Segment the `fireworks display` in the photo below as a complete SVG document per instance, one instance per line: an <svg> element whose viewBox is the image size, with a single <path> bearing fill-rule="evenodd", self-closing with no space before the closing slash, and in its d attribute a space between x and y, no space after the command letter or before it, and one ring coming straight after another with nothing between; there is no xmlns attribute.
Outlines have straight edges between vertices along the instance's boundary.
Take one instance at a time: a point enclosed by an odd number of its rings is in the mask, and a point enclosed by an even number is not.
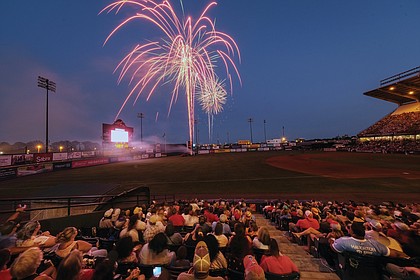
<svg viewBox="0 0 420 280"><path fill-rule="evenodd" d="M223 106L226 102L227 93L215 70L217 64L221 63L229 82L230 90L232 90L232 79L229 69L233 69L240 82L240 75L233 59L236 55L240 61L239 49L235 41L228 34L217 31L213 22L207 15L208 10L218 3L212 2L206 6L200 16L195 20L191 17L179 18L169 1L158 2L145 0L124 0L114 2L104 8L101 12L113 12L117 13L126 6L130 6L134 12L114 29L106 39L104 44L119 30L124 26L136 20L146 21L157 27L164 35L158 40L136 45L121 61L116 68L119 73L118 83L128 75L132 88L118 112L117 118L129 100L134 97L134 104L142 93L148 94L146 100L151 97L160 85L167 84L173 85L169 110L178 98L179 94L185 92L188 114L189 140L192 141L194 133L194 108L196 95L203 110L209 117L209 132L210 130L210 121L214 115L222 111Z"/></svg>
<svg viewBox="0 0 420 280"><path fill-rule="evenodd" d="M204 112L207 113L208 118L208 122L209 142L211 138L213 127L213 119L216 114L220 113L223 109L223 105L226 103L227 95L223 82L219 81L217 77L214 79L210 79L206 81L201 89L197 91L197 97L200 104Z"/></svg>

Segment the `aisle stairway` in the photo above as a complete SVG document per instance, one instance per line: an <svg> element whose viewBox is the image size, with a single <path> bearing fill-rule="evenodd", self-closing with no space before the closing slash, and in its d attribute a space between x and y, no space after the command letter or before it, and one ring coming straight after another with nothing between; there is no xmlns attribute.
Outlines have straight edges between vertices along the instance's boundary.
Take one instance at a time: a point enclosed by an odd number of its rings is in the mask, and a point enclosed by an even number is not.
<svg viewBox="0 0 420 280"><path fill-rule="evenodd" d="M319 279L323 279L330 280L328 279L340 280L336 273L330 270L322 264L320 259L315 258L303 249L303 247L289 241L285 236L285 232L277 229L271 224L269 220L265 219L263 215L255 213L256 220L258 226L266 226L269 230L271 237L277 240L279 246L282 253L290 257L300 270L302 280Z"/></svg>

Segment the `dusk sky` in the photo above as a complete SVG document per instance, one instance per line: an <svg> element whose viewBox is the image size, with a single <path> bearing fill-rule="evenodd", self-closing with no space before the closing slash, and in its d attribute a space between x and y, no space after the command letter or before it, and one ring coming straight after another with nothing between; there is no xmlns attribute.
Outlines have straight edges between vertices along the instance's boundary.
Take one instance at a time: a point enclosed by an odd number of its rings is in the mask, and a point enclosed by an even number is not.
<svg viewBox="0 0 420 280"><path fill-rule="evenodd" d="M250 139L249 117L253 119L252 128L254 142L264 141L264 119L267 139L281 138L283 126L285 135L290 140L298 138L328 138L340 135L355 135L394 110L397 105L362 95L367 91L378 87L380 80L420 65L420 0L341 1L333 0L320 1L280 0L220 0L207 14L216 21L216 29L232 36L241 50L241 62L234 56L242 79L242 87L234 77L233 89L221 114L215 116L212 142L235 142L239 139ZM37 76L43 76L57 83L57 91L49 95L49 138L51 142L63 140L101 141L102 123L112 123L120 107L131 88L126 78L118 85L118 74L113 72L120 60L137 44L142 44L162 36L161 32L148 22L139 20L122 29L103 47L106 37L120 23L135 11L127 6L118 14L97 14L112 1L92 0L43 0L39 1L3 1L0 11L0 141L12 143L19 141L45 140L45 90L37 86ZM143 126L143 139L160 142L165 133L167 143L185 143L188 139L187 105L182 94L168 116L170 90L166 85L158 88L148 102L143 94L134 105L132 99L119 117L135 130L134 140L140 140L140 119L136 118L139 112L144 113ZM197 18L210 1L194 0L183 0L185 15ZM196 106L200 143L208 143L209 139L206 115ZM171 0L172 5L182 14L180 0Z"/></svg>

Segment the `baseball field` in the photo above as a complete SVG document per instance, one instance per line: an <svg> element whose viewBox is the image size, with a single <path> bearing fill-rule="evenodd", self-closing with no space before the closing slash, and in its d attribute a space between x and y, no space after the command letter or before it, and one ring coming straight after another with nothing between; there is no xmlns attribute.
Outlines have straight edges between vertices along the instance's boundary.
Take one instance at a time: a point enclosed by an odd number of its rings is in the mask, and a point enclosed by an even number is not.
<svg viewBox="0 0 420 280"><path fill-rule="evenodd" d="M183 157L177 156L116 163L99 166L67 170L24 177L0 182L1 198L35 197L116 193L137 186L149 186L152 195L174 195L176 199L189 198L242 198L265 199L289 199L354 200L360 202L368 202L379 203L383 201L406 202L420 202L420 156L411 155L334 152L281 152L257 152L213 154Z"/></svg>

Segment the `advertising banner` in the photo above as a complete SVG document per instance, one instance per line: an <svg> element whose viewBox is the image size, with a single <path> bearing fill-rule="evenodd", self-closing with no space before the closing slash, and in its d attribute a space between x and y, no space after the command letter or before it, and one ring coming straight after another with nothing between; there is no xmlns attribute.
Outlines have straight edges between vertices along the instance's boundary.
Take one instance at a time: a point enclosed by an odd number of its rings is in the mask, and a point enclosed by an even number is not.
<svg viewBox="0 0 420 280"><path fill-rule="evenodd" d="M17 176L24 176L36 174L53 171L53 164L51 163L40 163L42 164L37 164L24 166L20 167L17 168Z"/></svg>
<svg viewBox="0 0 420 280"><path fill-rule="evenodd" d="M63 162L53 163L53 167L54 171L59 170L65 169L69 169L73 166L72 165L70 161L68 162Z"/></svg>
<svg viewBox="0 0 420 280"><path fill-rule="evenodd" d="M109 159L107 158L98 158L100 159L82 160L72 162L72 168L76 168L83 167L99 165L105 164L109 163Z"/></svg>
<svg viewBox="0 0 420 280"><path fill-rule="evenodd" d="M53 161L58 161L67 160L68 158L68 157L67 153L63 153L65 152L61 153L53 153Z"/></svg>
<svg viewBox="0 0 420 280"><path fill-rule="evenodd" d="M33 163L34 157L34 155L32 154L21 154L17 155L13 155L12 158L12 165L21 165L31 163Z"/></svg>
<svg viewBox="0 0 420 280"><path fill-rule="evenodd" d="M34 161L37 163L47 162L51 162L53 159L53 153L36 153L38 154L34 154Z"/></svg>
<svg viewBox="0 0 420 280"><path fill-rule="evenodd" d="M0 169L0 180L4 180L14 178L17 176L17 172L16 168L4 168Z"/></svg>
<svg viewBox="0 0 420 280"><path fill-rule="evenodd" d="M69 153L68 154L68 159L77 159L82 157L82 153L80 152L71 152Z"/></svg>
<svg viewBox="0 0 420 280"><path fill-rule="evenodd" d="M82 153L82 157L93 157L95 156L95 152L93 151L83 151Z"/></svg>
<svg viewBox="0 0 420 280"><path fill-rule="evenodd" d="M12 156L10 155L0 155L0 166L8 166L12 165Z"/></svg>

